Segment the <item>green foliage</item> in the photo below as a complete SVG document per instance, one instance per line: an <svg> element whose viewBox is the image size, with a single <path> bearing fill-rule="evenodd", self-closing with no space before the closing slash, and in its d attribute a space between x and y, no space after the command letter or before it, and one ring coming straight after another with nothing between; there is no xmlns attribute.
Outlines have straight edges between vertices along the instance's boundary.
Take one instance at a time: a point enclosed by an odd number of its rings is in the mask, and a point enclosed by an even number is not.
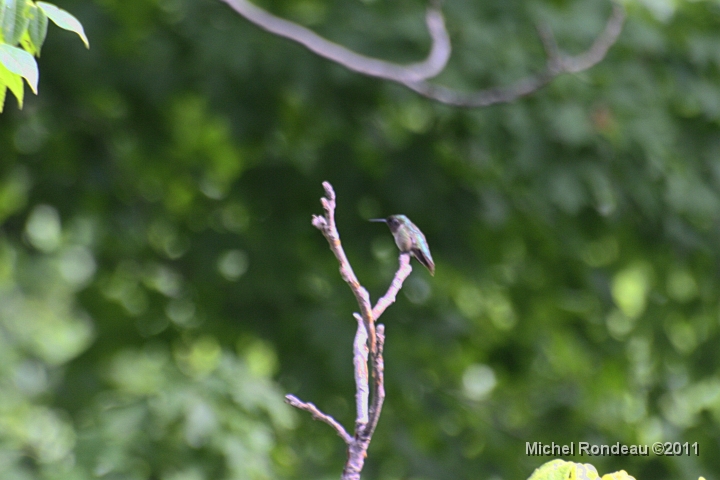
<svg viewBox="0 0 720 480"><path fill-rule="evenodd" d="M598 479L603 480L635 480L635 478L629 475L623 469L617 472L606 474L600 477L595 467L589 464L583 464L572 462L567 462L559 459L555 459L544 464L536 469L528 480L594 480Z"/></svg>
<svg viewBox="0 0 720 480"><path fill-rule="evenodd" d="M7 478L278 479L338 478L345 456L343 443L330 428L280 403L287 392L314 403L351 429L354 419L351 347L356 306L321 235L309 224L312 213L320 213L321 180L331 181L338 195L337 219L345 251L374 300L385 291L397 264L397 249L388 231L365 220L404 213L425 233L437 267L434 277L416 263L395 305L386 311L386 405L368 454L366 479L524 479L546 459L526 456L526 442L649 445L657 441L699 443L700 455L563 458L605 472L628 471L639 479L693 479L719 472L720 342L720 166L720 14L715 1L630 3L626 28L606 59L588 72L560 77L544 89L516 103L469 112L430 103L400 87L350 73L238 19L223 3L210 0L69 0L61 6L81 17L94 49L78 56L76 39L64 34L43 44L43 92L0 118L0 469ZM574 54L588 47L611 9L604 0L482 2L456 0L443 2L455 51L439 82L466 89L508 84L542 68L544 59L534 24L544 20L554 29L559 46ZM262 4L366 54L405 62L421 58L429 44L423 21L425 2L277 1Z"/></svg>
<svg viewBox="0 0 720 480"><path fill-rule="evenodd" d="M48 18L61 28L77 33L89 49L89 42L79 21L69 13L52 4L44 2L34 2L30 0L0 0L0 77L0 114L3 110L5 97L8 88L15 96L21 109L23 105L24 93L22 79L24 78L34 93L37 94L39 74L37 64L33 56L39 57L47 32Z"/></svg>
<svg viewBox="0 0 720 480"><path fill-rule="evenodd" d="M572 462L567 462L557 459L546 463L536 469L529 478L529 480L566 480L574 477L575 469L575 464Z"/></svg>
<svg viewBox="0 0 720 480"><path fill-rule="evenodd" d="M47 17L60 28L76 33L81 39L89 50L89 42L84 32L82 25L76 18L66 11L52 4L45 2L36 2L37 9L35 13L43 16L39 18ZM39 51L41 44L33 41L35 48ZM46 31L47 20L41 20L40 28L44 23ZM38 36L40 43L44 39L44 33Z"/></svg>

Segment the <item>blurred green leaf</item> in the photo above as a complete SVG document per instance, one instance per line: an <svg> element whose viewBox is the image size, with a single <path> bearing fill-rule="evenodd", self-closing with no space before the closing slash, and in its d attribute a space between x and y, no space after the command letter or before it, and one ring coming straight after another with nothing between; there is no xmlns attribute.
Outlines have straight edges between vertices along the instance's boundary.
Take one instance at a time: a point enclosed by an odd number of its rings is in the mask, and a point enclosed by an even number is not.
<svg viewBox="0 0 720 480"><path fill-rule="evenodd" d="M11 72L0 60L0 83L3 86L4 92L8 89L14 94L18 102L20 108L22 108L24 96L23 77L19 74ZM5 93L3 93L3 99L4 99Z"/></svg>
<svg viewBox="0 0 720 480"><path fill-rule="evenodd" d="M37 94L37 87L39 74L37 64L32 55L22 49L5 44L0 44L0 64L6 68L10 72L25 78L33 93ZM3 80L12 90L12 83L5 80L6 76L2 76ZM15 91L12 92L20 99Z"/></svg>
<svg viewBox="0 0 720 480"><path fill-rule="evenodd" d="M29 20L25 13L27 6L27 0L3 0L0 4L0 25L2 33L2 41L10 46L16 46L28 25Z"/></svg>
<svg viewBox="0 0 720 480"><path fill-rule="evenodd" d="M89 42L85 34L82 24L70 13L52 4L45 2L36 2L37 7L44 12L44 14L60 28L76 33L81 39L87 48L89 49Z"/></svg>
<svg viewBox="0 0 720 480"><path fill-rule="evenodd" d="M41 49L47 34L48 18L42 9L31 3L28 7L28 11L29 23L27 27L29 42L33 49L27 50L32 54L39 57Z"/></svg>

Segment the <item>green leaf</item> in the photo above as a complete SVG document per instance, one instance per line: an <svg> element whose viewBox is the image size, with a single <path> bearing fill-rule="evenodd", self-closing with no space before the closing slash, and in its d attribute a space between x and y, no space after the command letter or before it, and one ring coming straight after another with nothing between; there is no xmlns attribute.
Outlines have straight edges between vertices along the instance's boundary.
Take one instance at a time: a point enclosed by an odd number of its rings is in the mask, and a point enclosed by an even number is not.
<svg viewBox="0 0 720 480"><path fill-rule="evenodd" d="M0 84L0 113L2 113L4 107L4 103L6 95L7 87L5 84Z"/></svg>
<svg viewBox="0 0 720 480"><path fill-rule="evenodd" d="M599 474L593 465L589 464L585 464L575 463L575 478L578 480L594 480L599 478Z"/></svg>
<svg viewBox="0 0 720 480"><path fill-rule="evenodd" d="M28 30L26 29L20 41L19 46L23 49L29 53L34 56L39 56L38 50L32 41L29 34Z"/></svg>
<svg viewBox="0 0 720 480"><path fill-rule="evenodd" d="M89 42L84 32L84 30L79 20L68 12L52 4L44 2L37 2L37 6L60 28L74 32L79 35L86 46L86 48L89 48Z"/></svg>
<svg viewBox="0 0 720 480"><path fill-rule="evenodd" d="M0 27L2 32L3 40L6 43L13 46L18 43L30 20L25 15L25 9L27 4L27 0L4 0L0 14L1 18L1 23Z"/></svg>
<svg viewBox="0 0 720 480"><path fill-rule="evenodd" d="M571 462L567 462L557 459L546 463L536 469L528 480L568 480L574 475L575 464Z"/></svg>
<svg viewBox="0 0 720 480"><path fill-rule="evenodd" d="M14 73L9 70L0 62L0 84L4 90L5 86L10 89L12 93L16 96L20 110L22 109L24 96L24 92L22 78L19 74ZM6 94L3 91L3 96Z"/></svg>
<svg viewBox="0 0 720 480"><path fill-rule="evenodd" d="M48 18L44 11L35 5L31 4L28 10L29 23L27 29L29 37L35 51L34 55L39 56L41 48L45 40L47 34Z"/></svg>
<svg viewBox="0 0 720 480"><path fill-rule="evenodd" d="M535 470L529 480L596 480L599 476L595 467L590 464L580 464L557 459L546 463Z"/></svg>
<svg viewBox="0 0 720 480"><path fill-rule="evenodd" d="M625 470L620 470L620 471L608 474L603 475L602 480L635 480L635 478L627 473Z"/></svg>
<svg viewBox="0 0 720 480"><path fill-rule="evenodd" d="M10 72L17 74L25 78L33 92L37 95L37 87L39 75L37 64L33 56L27 52L19 48L5 44L0 45L0 63L4 65Z"/></svg>

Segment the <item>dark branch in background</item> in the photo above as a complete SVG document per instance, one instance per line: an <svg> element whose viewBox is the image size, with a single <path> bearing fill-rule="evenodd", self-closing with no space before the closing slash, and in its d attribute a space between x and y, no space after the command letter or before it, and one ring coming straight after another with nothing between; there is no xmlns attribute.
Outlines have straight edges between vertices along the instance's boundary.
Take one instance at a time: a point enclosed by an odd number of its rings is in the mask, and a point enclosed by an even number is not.
<svg viewBox="0 0 720 480"><path fill-rule="evenodd" d="M318 55L359 73L401 83L414 82L437 76L444 68L450 56L451 50L450 40L444 22L444 18L438 6L433 4L427 9L426 22L432 41L432 46L429 55L423 62L406 65L401 65L386 61L365 56L354 52L340 45L325 39L306 28L273 15L245 0L223 0L237 12L251 22L276 35L284 37L299 43Z"/></svg>
<svg viewBox="0 0 720 480"><path fill-rule="evenodd" d="M309 412L314 419L325 422L333 428L348 446L348 456L342 475L342 480L359 480L369 445L378 422L385 396L383 351L385 338L383 325L375 325L376 320L394 300L404 281L411 272L410 259L409 254L400 254L399 268L387 292L373 308L367 291L358 281L344 252L335 223L335 193L329 182L322 182L327 196L320 199L326 215L320 216L313 215L312 224L321 231L327 240L340 265L339 269L342 278L347 282L354 294L361 312L353 314L358 325L353 347L353 359L356 388L356 417L354 435L350 436L340 423L330 416L320 411L314 404L305 402L292 395L285 395L286 402L294 407ZM369 380L368 359L371 367L373 381L371 386Z"/></svg>
<svg viewBox="0 0 720 480"><path fill-rule="evenodd" d="M444 69L451 54L451 45L438 0L431 1L426 14L426 22L432 42L430 52L423 62L403 65L361 55L326 39L295 23L277 17L245 0L223 0L238 13L254 24L276 35L284 37L299 43L318 55L359 73L399 83L425 97L446 104L462 107L482 107L500 103L506 103L534 92L546 85L554 78L564 73L577 73L588 69L601 61L618 38L625 19L624 8L613 2L613 10L603 30L589 49L580 55L570 56L562 54L556 45L551 31L546 28L539 29L541 39L545 48L547 59L545 70L535 75L530 76L508 87L491 88L467 93L427 82L427 80L436 76Z"/></svg>
<svg viewBox="0 0 720 480"><path fill-rule="evenodd" d="M424 96L438 101L442 103L462 107L483 107L499 103L507 103L535 92L563 73L577 73L588 69L600 62L605 56L610 48L617 40L622 29L625 17L624 9L619 4L613 4L613 11L607 22L603 31L596 39L591 47L581 55L571 56L562 54L555 43L553 33L547 28L540 28L539 31L547 56L546 68L543 72L526 78L509 87L487 89L471 93L461 92L445 87L428 83L424 81L404 84L409 88Z"/></svg>

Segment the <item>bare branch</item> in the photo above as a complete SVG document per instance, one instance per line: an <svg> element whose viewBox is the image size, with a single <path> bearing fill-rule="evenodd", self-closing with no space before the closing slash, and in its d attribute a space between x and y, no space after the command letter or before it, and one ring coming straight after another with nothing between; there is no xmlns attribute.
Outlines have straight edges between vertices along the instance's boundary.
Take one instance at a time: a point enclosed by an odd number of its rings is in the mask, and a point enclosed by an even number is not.
<svg viewBox="0 0 720 480"><path fill-rule="evenodd" d="M297 24L277 17L245 0L223 0L237 12L251 22L276 35L284 37L299 43L318 55L359 73L400 83L414 82L437 76L444 68L450 56L451 47L449 36L445 27L444 18L438 7L431 4L426 13L426 24L433 43L430 52L424 61L407 65L401 65L359 54L328 40Z"/></svg>
<svg viewBox="0 0 720 480"><path fill-rule="evenodd" d="M366 428L365 435L370 439L374 432L377 425L384 401L385 396L384 381L384 364L383 353L385 337L384 332L384 325L380 324L377 327L378 352L376 361L373 364L374 392L373 397L373 402L370 408L369 415L369 422Z"/></svg>
<svg viewBox="0 0 720 480"><path fill-rule="evenodd" d="M362 318L369 336L370 350L374 355L376 349L375 322L370 305L369 295L366 289L361 286L346 256L342 246L336 226L334 214L335 208L335 193L329 182L323 182L323 186L328 198L322 197L321 202L325 211L325 216L321 217L313 215L312 220L312 224L321 231L327 240L340 265L339 269L342 278L350 287L355 296L361 311Z"/></svg>
<svg viewBox="0 0 720 480"><path fill-rule="evenodd" d="M368 351L367 344L368 336L362 318L359 314L355 313L354 316L358 322L358 327L353 346L353 361L355 374L356 392L356 431L362 430L369 421L369 414L368 410L370 390L369 391L368 360Z"/></svg>
<svg viewBox="0 0 720 480"><path fill-rule="evenodd" d="M585 52L576 56L565 56L560 53L549 29L539 28L539 32L548 58L545 70L538 74L524 79L509 87L488 89L470 93L466 93L445 87L432 84L424 81L404 84L409 88L423 96L443 103L460 107L478 108L500 103L507 103L535 92L563 73L577 73L588 69L600 62L605 56L612 45L617 41L625 19L624 9L618 4L613 4L613 11L607 22L603 31L596 39L591 47Z"/></svg>
<svg viewBox="0 0 720 480"><path fill-rule="evenodd" d="M391 284L386 294L379 299L372 311L374 318L379 318L388 306L395 302L397 294L402 287L404 280L408 277L412 270L412 267L410 263L410 255L406 253L401 253L399 257L399 267Z"/></svg>
<svg viewBox="0 0 720 480"><path fill-rule="evenodd" d="M284 37L301 44L316 54L361 74L396 82L427 98L443 103L460 107L475 108L501 103L507 103L535 92L560 75L566 73L577 73L588 69L600 62L618 38L624 24L625 14L623 7L616 3L604 29L586 52L575 56L563 55L559 50L549 29L540 28L539 33L548 57L544 71L520 80L511 86L485 89L474 92L464 92L426 82L436 76L445 68L451 53L451 46L439 0L431 1L426 14L426 22L432 42L430 53L423 62L403 65L358 54L336 43L332 42L297 24L277 17L245 0L223 0L241 15L254 24L276 35Z"/></svg>
<svg viewBox="0 0 720 480"><path fill-rule="evenodd" d="M355 438L348 448L348 458L342 476L342 480L360 480L360 474L363 468L368 448L378 422L385 398L384 379L384 368L383 351L385 338L384 333L384 325L380 324L377 329L378 341L378 351L377 356L373 358L373 389L372 404L368 410L368 403L364 407L364 414L369 414L369 420L365 422L356 422ZM355 316L358 321L358 335L362 327L359 316ZM367 388L367 372L363 377ZM367 360L367 349L365 349L365 357ZM356 370L356 382L359 377ZM359 384L358 386L358 399L359 397Z"/></svg>
<svg viewBox="0 0 720 480"><path fill-rule="evenodd" d="M332 427L345 442L346 444L350 444L353 440L353 437L348 434L342 425L339 424L333 417L322 412L312 403L308 402L303 402L293 395L289 394L285 396L285 401L292 406L299 409L309 412L312 416L313 419L325 422Z"/></svg>
<svg viewBox="0 0 720 480"><path fill-rule="evenodd" d="M548 70L553 70L558 69L561 63L561 54L555 39L553 32L547 24L544 23L537 25L538 34L543 44L547 58L547 62L546 62Z"/></svg>
<svg viewBox="0 0 720 480"><path fill-rule="evenodd" d="M295 407L310 412L314 419L323 421L331 426L348 445L348 457L343 471L342 480L359 480L371 439L377 425L385 398L383 353L385 338L383 325L378 325L375 330L375 321L394 300L404 281L412 270L409 253L400 254L398 270L386 294L378 302L375 309L371 309L369 294L359 283L342 248L335 222L335 193L329 182L322 182L327 196L320 199L326 215L312 217L312 224L322 232L339 262L341 276L349 285L355 295L362 313L353 313L358 325L353 345L353 358L356 389L356 418L354 435L350 436L339 423L330 416L323 413L313 404L301 401L292 395L286 395L286 402ZM372 369L373 383L370 389L368 369L368 359Z"/></svg>
<svg viewBox="0 0 720 480"><path fill-rule="evenodd" d="M542 74L526 78L509 87L487 89L476 92L468 93L462 92L446 87L423 82L405 84L408 88L425 97L442 103L459 107L477 108L502 103L507 103L528 95L538 90L547 84L554 76Z"/></svg>
<svg viewBox="0 0 720 480"><path fill-rule="evenodd" d="M564 71L570 73L576 73L590 68L600 62L606 55L609 49L617 40L622 30L625 18L625 11L621 5L614 3L612 15L610 16L602 33L596 39L591 47L584 53L580 55L564 58L563 63Z"/></svg>

